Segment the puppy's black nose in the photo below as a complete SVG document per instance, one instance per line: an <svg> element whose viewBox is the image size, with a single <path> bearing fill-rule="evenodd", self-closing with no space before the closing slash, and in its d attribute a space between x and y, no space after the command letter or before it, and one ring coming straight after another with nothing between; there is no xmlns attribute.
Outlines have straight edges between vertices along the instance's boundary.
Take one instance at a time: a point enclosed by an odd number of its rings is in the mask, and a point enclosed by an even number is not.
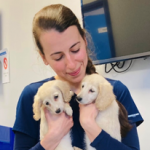
<svg viewBox="0 0 150 150"><path fill-rule="evenodd" d="M81 101L83 99L80 97L76 97L77 101Z"/></svg>
<svg viewBox="0 0 150 150"><path fill-rule="evenodd" d="M55 111L56 113L60 113L61 109L60 111L60 108Z"/></svg>

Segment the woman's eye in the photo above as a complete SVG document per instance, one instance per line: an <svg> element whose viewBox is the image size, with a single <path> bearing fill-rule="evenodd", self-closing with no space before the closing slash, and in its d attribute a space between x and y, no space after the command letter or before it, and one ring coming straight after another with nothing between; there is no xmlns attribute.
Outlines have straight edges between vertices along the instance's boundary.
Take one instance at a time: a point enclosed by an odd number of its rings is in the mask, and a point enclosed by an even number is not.
<svg viewBox="0 0 150 150"><path fill-rule="evenodd" d="M93 93L94 92L91 88L89 91Z"/></svg>
<svg viewBox="0 0 150 150"><path fill-rule="evenodd" d="M80 49L79 49L75 51L71 51L74 53L77 53Z"/></svg>
<svg viewBox="0 0 150 150"><path fill-rule="evenodd" d="M84 88L84 85L82 85L82 88Z"/></svg>
<svg viewBox="0 0 150 150"><path fill-rule="evenodd" d="M58 61L62 59L61 58L64 56L63 55L57 59L54 60Z"/></svg>

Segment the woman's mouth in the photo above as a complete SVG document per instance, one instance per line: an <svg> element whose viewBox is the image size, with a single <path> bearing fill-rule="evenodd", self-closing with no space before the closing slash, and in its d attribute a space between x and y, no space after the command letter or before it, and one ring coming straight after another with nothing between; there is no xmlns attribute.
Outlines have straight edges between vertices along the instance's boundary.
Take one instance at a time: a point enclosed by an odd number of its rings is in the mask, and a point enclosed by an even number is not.
<svg viewBox="0 0 150 150"><path fill-rule="evenodd" d="M80 72L80 68L74 72L70 73L67 73L72 76L77 76Z"/></svg>

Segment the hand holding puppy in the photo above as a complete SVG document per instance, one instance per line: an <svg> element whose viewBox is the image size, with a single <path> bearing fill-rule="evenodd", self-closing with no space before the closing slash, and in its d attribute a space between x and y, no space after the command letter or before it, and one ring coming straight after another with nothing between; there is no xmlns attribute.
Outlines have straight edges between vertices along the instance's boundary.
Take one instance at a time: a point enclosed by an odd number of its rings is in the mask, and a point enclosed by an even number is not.
<svg viewBox="0 0 150 150"><path fill-rule="evenodd" d="M83 127L87 125L93 123L91 122L95 122L95 120L98 114L98 111L94 103L90 103L92 104L82 105L84 104L79 104L80 112L80 122L82 126Z"/></svg>
<svg viewBox="0 0 150 150"><path fill-rule="evenodd" d="M72 117L69 116L64 113L64 112L58 115L55 115L48 112L50 111L45 110L45 115L48 125L48 131L44 138L43 139L42 141L41 139L41 145L45 145L44 146L45 149L54 150L60 142L63 137L68 133L73 125L73 122Z"/></svg>
<svg viewBox="0 0 150 150"><path fill-rule="evenodd" d="M80 123L83 128L85 131L91 143L97 136L98 136L101 131L101 128L97 125L96 120L95 120L98 114L98 110L95 105L94 103L92 103L85 105L79 104L80 112Z"/></svg>
<svg viewBox="0 0 150 150"><path fill-rule="evenodd" d="M73 126L73 120L71 116L66 115L65 111L64 113L63 111L62 113L57 115L49 113L49 111L45 110L45 115L48 125L48 132L53 134L54 136L58 136L58 138L61 138L69 132L71 127Z"/></svg>

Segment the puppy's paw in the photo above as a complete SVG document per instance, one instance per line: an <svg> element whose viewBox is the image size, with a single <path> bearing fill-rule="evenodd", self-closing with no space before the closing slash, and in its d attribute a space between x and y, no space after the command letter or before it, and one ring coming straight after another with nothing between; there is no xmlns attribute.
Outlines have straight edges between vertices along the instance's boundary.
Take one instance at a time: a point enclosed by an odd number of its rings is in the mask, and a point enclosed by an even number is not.
<svg viewBox="0 0 150 150"><path fill-rule="evenodd" d="M66 104L65 109L65 111L68 116L72 116L73 112L72 109L69 104Z"/></svg>

